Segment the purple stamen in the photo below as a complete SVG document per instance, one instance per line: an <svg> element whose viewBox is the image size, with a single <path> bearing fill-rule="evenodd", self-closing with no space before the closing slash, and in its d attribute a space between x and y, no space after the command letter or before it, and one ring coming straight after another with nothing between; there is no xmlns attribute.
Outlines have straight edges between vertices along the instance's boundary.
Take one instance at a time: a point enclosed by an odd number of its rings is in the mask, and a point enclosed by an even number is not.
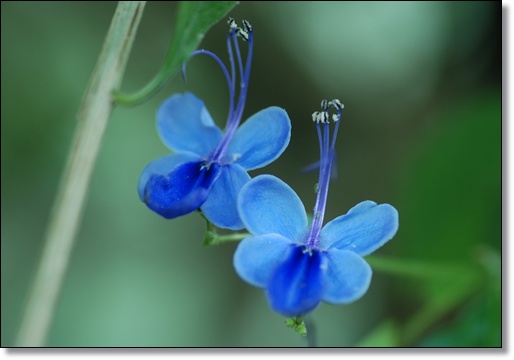
<svg viewBox="0 0 514 360"><path fill-rule="evenodd" d="M231 79L232 89L234 89L234 91L233 95L235 95L235 79L236 81L235 68L233 54L231 42L231 38L233 33L235 32L232 29L227 37L227 45L231 70ZM231 99L231 103L232 105L229 114L227 122L227 126L228 124L230 119L233 114L234 109L233 108L233 96L232 95Z"/></svg>
<svg viewBox="0 0 514 360"><path fill-rule="evenodd" d="M191 58L197 55L203 54L209 56L215 60L221 68L227 80L228 85L229 89L229 112L228 119L230 119L233 113L234 109L234 96L235 90L233 81L228 72L227 68L218 56L211 52L207 50L202 49L195 51L191 54ZM185 82L186 76L185 77L186 70L186 62L182 66L182 75Z"/></svg>
<svg viewBox="0 0 514 360"><path fill-rule="evenodd" d="M330 141L330 119L325 101L322 102L323 111L313 113L313 119L316 123L317 132L320 145L320 169L316 202L314 207L313 220L306 241L306 246L307 250L318 249L320 233L323 225L329 186L331 175L331 170L335 153L335 143L337 138L337 134L339 126L339 122L342 110L342 104L337 100L338 107L337 114L332 119L335 123L334 132L332 135L332 141Z"/></svg>
<svg viewBox="0 0 514 360"><path fill-rule="evenodd" d="M234 112L231 117L228 118L224 135L218 146L209 160L213 162L223 163L231 141L239 126L244 108L245 105L251 66L251 60L253 52L253 33L250 31L248 35L248 40L249 46L246 66L243 66L241 54L238 43L237 33L232 29L228 37L233 40L239 71L241 78L240 85L239 98ZM229 55L232 66L234 67L233 53L230 45L229 47ZM231 80L235 83L235 79ZM233 74L236 72L233 69Z"/></svg>
<svg viewBox="0 0 514 360"><path fill-rule="evenodd" d="M253 32L251 26L247 21L243 21L244 29L238 27L233 19L229 18L228 24L230 28L229 34L227 38L227 44L230 66L230 74L222 61L213 53L207 50L197 50L192 53L191 57L201 54L207 55L214 59L221 68L227 80L230 98L229 111L224 135L217 147L208 159L206 159L206 164L217 163L223 165L230 143L234 136L239 126L245 105L248 88L253 50ZM243 63L237 37L242 37L249 45L246 64ZM240 82L237 105L235 105L236 66L234 59L234 50L239 70ZM182 67L182 74L185 81L185 69L186 63Z"/></svg>

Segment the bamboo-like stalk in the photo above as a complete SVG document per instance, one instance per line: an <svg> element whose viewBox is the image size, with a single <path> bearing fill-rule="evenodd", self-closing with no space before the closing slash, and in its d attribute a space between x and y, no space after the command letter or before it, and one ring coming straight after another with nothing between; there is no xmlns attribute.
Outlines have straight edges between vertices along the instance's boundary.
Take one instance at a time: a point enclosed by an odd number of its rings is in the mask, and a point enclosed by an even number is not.
<svg viewBox="0 0 514 360"><path fill-rule="evenodd" d="M90 181L107 123L114 107L112 93L119 87L146 1L120 1L117 7L89 85L78 113L78 122L72 146L63 175L45 237L44 247L16 341L16 347L40 347L44 345L47 338L75 239L81 220Z"/></svg>

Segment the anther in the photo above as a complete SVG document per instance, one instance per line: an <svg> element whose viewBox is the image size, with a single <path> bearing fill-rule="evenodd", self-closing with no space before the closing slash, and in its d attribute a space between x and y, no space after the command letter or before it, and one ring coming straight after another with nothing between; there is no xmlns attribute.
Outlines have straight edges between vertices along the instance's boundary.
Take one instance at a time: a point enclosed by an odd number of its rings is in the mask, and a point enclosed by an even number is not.
<svg viewBox="0 0 514 360"><path fill-rule="evenodd" d="M247 32L241 28L237 28L237 35L241 37L243 39L241 40L247 41L249 40L249 36L248 32Z"/></svg>
<svg viewBox="0 0 514 360"><path fill-rule="evenodd" d="M331 105L338 111L343 109L344 107L344 105L338 99L334 99L329 102L329 105Z"/></svg>
<svg viewBox="0 0 514 360"><path fill-rule="evenodd" d="M327 100L325 99L324 98L321 102L321 108L322 110L326 110L328 108L328 104L329 104Z"/></svg>
<svg viewBox="0 0 514 360"><path fill-rule="evenodd" d="M319 117L318 119L319 113L320 112L316 111L312 113L312 118L313 122L319 122Z"/></svg>
<svg viewBox="0 0 514 360"><path fill-rule="evenodd" d="M249 21L245 20L242 21L244 31L248 33L252 32L252 27Z"/></svg>
<svg viewBox="0 0 514 360"><path fill-rule="evenodd" d="M333 122L336 122L340 120L340 115L338 114L333 114L332 118Z"/></svg>
<svg viewBox="0 0 514 360"><path fill-rule="evenodd" d="M237 25L234 19L235 18L229 17L228 21L227 22L227 23L231 30L236 29L237 27Z"/></svg>
<svg viewBox="0 0 514 360"><path fill-rule="evenodd" d="M323 111L319 113L320 117L320 122L322 123L324 123L328 122L329 117L328 112L324 111Z"/></svg>

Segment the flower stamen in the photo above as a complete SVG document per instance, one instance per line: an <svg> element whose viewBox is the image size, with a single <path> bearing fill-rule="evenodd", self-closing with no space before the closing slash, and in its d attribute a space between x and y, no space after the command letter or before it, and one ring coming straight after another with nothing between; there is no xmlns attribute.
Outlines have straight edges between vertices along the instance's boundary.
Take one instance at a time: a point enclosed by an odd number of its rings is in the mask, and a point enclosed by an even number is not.
<svg viewBox="0 0 514 360"><path fill-rule="evenodd" d="M318 247L320 232L322 228L325 211L332 166L335 153L335 146L342 110L345 106L337 99L329 101L325 99L321 101L321 107L322 111L315 111L312 115L312 119L316 124L317 131L320 144L320 168L317 195L313 213L314 213L313 221L307 237L306 246L310 249L314 249ZM337 112L331 116L335 125L331 142L330 139L330 124L329 107L334 107Z"/></svg>

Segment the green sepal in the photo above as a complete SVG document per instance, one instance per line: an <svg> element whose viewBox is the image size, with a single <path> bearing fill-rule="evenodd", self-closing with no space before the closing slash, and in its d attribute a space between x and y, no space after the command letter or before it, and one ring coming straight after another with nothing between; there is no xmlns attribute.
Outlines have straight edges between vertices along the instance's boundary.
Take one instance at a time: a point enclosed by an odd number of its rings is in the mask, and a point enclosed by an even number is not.
<svg viewBox="0 0 514 360"><path fill-rule="evenodd" d="M247 237L251 236L251 234L246 232L236 232L229 234L222 235L218 234L218 228L213 224L202 214L206 222L206 230L203 242L203 246L208 247L208 246L217 245L222 243L229 242L239 241Z"/></svg>
<svg viewBox="0 0 514 360"><path fill-rule="evenodd" d="M302 336L306 336L307 334L307 328L304 321L304 318L300 316L301 317L297 317L287 318L285 321L286 326L290 328L293 328L296 332Z"/></svg>

